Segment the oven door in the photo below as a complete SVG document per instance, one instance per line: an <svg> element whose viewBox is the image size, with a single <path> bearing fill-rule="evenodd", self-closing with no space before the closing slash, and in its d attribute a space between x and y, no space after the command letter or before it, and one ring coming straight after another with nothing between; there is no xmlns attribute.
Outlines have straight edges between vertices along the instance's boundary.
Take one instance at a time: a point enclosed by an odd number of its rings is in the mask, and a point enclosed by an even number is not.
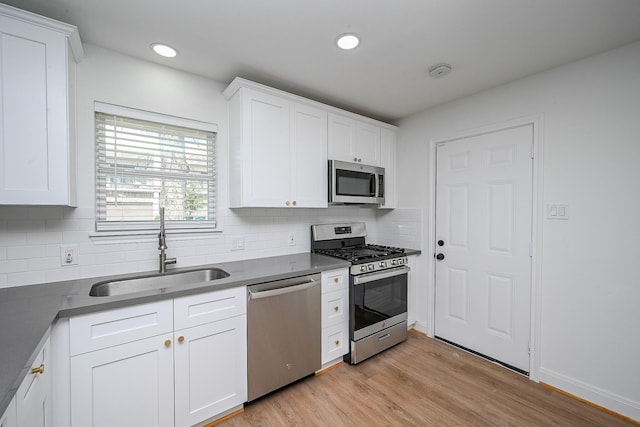
<svg viewBox="0 0 640 427"><path fill-rule="evenodd" d="M407 320L407 288L409 267L401 267L352 277L350 301L351 301L350 320L350 338L354 341L358 340L401 322Z"/></svg>

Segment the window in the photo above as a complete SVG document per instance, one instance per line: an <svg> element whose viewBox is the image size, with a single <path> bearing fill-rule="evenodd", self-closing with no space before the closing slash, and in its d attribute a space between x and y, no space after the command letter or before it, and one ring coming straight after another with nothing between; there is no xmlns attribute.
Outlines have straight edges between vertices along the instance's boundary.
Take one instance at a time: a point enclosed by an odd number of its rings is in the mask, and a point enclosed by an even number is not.
<svg viewBox="0 0 640 427"><path fill-rule="evenodd" d="M96 231L158 230L159 208L164 206L167 228L192 229L216 229L216 180L215 141L217 129L215 125L100 103L96 103L95 121L96 143Z"/></svg>

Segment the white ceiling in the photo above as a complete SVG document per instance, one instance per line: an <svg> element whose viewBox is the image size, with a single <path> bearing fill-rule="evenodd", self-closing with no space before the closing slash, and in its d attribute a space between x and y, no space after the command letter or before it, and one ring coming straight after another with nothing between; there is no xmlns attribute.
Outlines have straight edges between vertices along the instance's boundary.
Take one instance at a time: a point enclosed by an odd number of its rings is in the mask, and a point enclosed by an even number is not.
<svg viewBox="0 0 640 427"><path fill-rule="evenodd" d="M70 0L3 0L8 4L79 26L82 41L228 83L237 75L356 112L392 122L430 107L600 52L640 40L640 0ZM356 32L363 38L360 47L353 51L339 51L333 41L343 32ZM152 42L165 42L176 47L180 54L173 60L159 58L152 53L149 46ZM454 71L448 76L435 80L428 76L427 69L438 62L450 62Z"/></svg>

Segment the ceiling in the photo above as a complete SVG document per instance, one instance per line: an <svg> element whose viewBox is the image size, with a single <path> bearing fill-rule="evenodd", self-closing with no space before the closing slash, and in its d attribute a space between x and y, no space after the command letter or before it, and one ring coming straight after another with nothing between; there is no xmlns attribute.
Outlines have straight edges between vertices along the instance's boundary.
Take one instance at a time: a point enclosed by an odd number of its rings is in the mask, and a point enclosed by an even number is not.
<svg viewBox="0 0 640 427"><path fill-rule="evenodd" d="M434 106L616 47L640 40L640 0L256 0L1 0L5 3L78 26L82 41L227 83L239 76L392 123L399 119ZM341 51L334 44L336 37L347 31L361 35L361 45L353 51ZM149 47L152 42L165 42L175 47L180 54L172 60L157 57ZM437 79L428 76L428 67L441 62L450 63L454 70L450 75Z"/></svg>

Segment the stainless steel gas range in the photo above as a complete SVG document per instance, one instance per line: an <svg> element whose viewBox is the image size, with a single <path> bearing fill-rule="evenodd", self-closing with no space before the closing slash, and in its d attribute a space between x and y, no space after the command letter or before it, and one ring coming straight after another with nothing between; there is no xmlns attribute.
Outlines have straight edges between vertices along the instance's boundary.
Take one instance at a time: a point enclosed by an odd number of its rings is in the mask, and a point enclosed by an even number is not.
<svg viewBox="0 0 640 427"><path fill-rule="evenodd" d="M350 352L345 357L346 362L355 364L407 339L407 294L408 272L407 259L402 248L365 244L366 228L365 223L342 223L340 224L323 224L311 226L311 251L317 253L340 258L351 262L350 276L349 304Z"/></svg>

